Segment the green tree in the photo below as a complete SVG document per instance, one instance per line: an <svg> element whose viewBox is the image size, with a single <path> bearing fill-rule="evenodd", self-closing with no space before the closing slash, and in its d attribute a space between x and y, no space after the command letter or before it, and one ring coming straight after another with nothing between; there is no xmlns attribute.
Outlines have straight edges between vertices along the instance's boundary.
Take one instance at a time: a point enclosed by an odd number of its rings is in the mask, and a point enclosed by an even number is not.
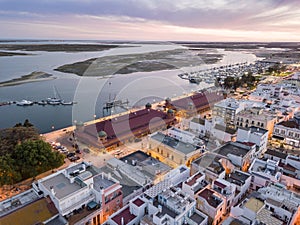
<svg viewBox="0 0 300 225"><path fill-rule="evenodd" d="M27 118L24 122L23 126L26 127L33 127L33 124L30 123L28 119Z"/></svg>
<svg viewBox="0 0 300 225"><path fill-rule="evenodd" d="M1 164L0 171L0 186L7 185L11 185L21 180L21 174L17 171L15 170L14 166L14 162L10 156L11 155L7 155L3 156L0 156L0 166Z"/></svg>
<svg viewBox="0 0 300 225"><path fill-rule="evenodd" d="M53 152L51 146L47 143L41 140L27 140L19 144L15 148L12 157L14 159L16 168L21 174L23 179L26 179L30 177L34 177L41 173L55 168L61 166L64 162L64 156L57 152Z"/></svg>
<svg viewBox="0 0 300 225"><path fill-rule="evenodd" d="M3 129L4 130L0 130L0 156L2 155L6 155L7 153L11 153L16 145L19 143L21 143L26 140L39 140L40 136L36 129L33 127L15 126L15 127Z"/></svg>

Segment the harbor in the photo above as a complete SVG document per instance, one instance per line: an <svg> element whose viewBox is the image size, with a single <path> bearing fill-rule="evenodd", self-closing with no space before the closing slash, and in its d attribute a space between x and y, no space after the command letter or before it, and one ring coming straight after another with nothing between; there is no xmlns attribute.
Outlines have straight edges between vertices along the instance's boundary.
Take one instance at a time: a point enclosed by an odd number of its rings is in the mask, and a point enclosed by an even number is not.
<svg viewBox="0 0 300 225"><path fill-rule="evenodd" d="M272 62L260 61L256 61L253 63L248 63L248 62L232 64L223 65L218 67L214 67L207 69L202 69L200 70L187 72L179 74L178 75L181 79L188 80L189 80L190 83L194 83L198 84L202 81L205 80L206 83L214 83L216 79L218 79L222 81L226 78L230 76L236 77L240 77L247 73L257 74L262 73L275 63Z"/></svg>
<svg viewBox="0 0 300 225"><path fill-rule="evenodd" d="M39 105L43 106L48 105L54 105L52 106L60 105L64 105L66 106L75 104L78 102L70 101L66 101L60 98L55 97L51 97L49 98L37 101L33 101L25 99L24 99L20 101L12 101L0 102L0 106L6 106L16 104L14 105L21 106L26 106Z"/></svg>

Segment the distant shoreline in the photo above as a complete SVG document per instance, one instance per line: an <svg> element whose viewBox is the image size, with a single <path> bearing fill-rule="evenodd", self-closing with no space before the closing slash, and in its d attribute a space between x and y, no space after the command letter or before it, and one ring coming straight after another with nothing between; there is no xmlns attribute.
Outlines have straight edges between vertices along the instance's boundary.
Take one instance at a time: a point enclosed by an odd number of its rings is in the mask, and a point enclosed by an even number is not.
<svg viewBox="0 0 300 225"><path fill-rule="evenodd" d="M122 47L118 45L108 44L38 44L34 45L28 44L0 44L0 49L14 51L18 50L27 51L37 51L58 52L94 52L108 50L113 48Z"/></svg>
<svg viewBox="0 0 300 225"><path fill-rule="evenodd" d="M118 74L129 74L139 72L148 72L179 69L184 67L188 67L192 65L207 64L213 64L219 62L222 58L224 54L206 54L205 50L199 50L199 53L192 52L186 49L176 49L172 50L165 50L146 53L141 53L120 55L106 56L97 58L93 58L82 61L60 66L54 70L59 72L75 74L79 76L100 77Z"/></svg>
<svg viewBox="0 0 300 225"><path fill-rule="evenodd" d="M27 75L21 76L20 78L16 78L6 81L0 82L0 87L11 86L19 85L21 84L35 82L47 81L48 80L56 79L57 78L52 76L54 75L39 71L35 71Z"/></svg>
<svg viewBox="0 0 300 225"><path fill-rule="evenodd" d="M22 53L16 52L12 52L0 51L0 57L15 56L24 56L31 55L33 54Z"/></svg>

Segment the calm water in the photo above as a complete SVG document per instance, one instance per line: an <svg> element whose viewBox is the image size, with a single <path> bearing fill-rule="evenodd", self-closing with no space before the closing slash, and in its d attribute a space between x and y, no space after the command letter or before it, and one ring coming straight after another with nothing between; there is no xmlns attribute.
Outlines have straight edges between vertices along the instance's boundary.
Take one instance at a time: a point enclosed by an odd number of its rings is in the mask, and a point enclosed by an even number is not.
<svg viewBox="0 0 300 225"><path fill-rule="evenodd" d="M169 50L177 47L173 45L148 45L144 44L133 47L126 47L100 52L87 52L75 53L53 52L30 52L36 55L28 56L0 57L0 81L2 81L28 74L34 71L42 71L50 73L57 77L57 79L48 81L29 83L16 86L4 87L0 87L0 102L5 101L18 101L24 99L33 100L35 101L55 96L54 89L55 86L59 94L64 100L69 101L73 100L79 103L72 106L41 106L37 105L25 107L13 105L0 107L0 128L12 126L19 122L23 122L27 118L39 128L40 132L47 132L51 130L52 126L56 129L71 125L73 121L85 121L92 120L95 116L100 117L103 115L102 108L103 104L110 99L114 98L124 100L129 99L129 106L138 106L143 105L148 102L153 102L164 99L167 97L174 97L195 90L210 86L202 82L200 85L192 84L185 80L180 79L177 75L182 72L190 70L186 69L145 73L141 72L127 75L116 75L109 78L79 77L75 75L61 73L52 70L65 63L71 63L84 60L95 57L119 54L138 53L161 50ZM256 60L254 55L241 52L225 52L219 51L226 54L224 58L218 65ZM115 109L116 113L123 109Z"/></svg>

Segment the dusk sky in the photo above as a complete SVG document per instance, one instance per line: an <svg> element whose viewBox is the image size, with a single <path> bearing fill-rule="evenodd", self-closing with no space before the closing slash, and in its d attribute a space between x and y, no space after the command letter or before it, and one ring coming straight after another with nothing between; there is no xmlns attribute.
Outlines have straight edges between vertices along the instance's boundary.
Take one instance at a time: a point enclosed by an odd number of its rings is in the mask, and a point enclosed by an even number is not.
<svg viewBox="0 0 300 225"><path fill-rule="evenodd" d="M17 38L50 39L86 39L109 40L153 40L220 41L300 41L300 0L294 0L179 0L51 0L0 0L0 39Z"/></svg>

